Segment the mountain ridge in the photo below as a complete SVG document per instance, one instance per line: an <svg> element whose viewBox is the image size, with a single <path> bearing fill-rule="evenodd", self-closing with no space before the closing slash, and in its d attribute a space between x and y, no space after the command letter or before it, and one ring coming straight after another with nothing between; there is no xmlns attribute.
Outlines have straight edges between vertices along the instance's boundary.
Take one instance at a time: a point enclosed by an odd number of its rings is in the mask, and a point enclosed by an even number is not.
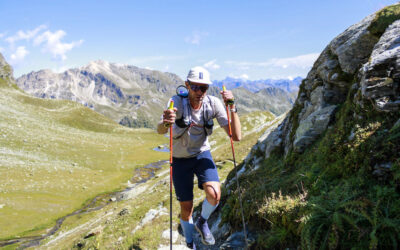
<svg viewBox="0 0 400 250"><path fill-rule="evenodd" d="M185 83L178 76L172 73L146 69L126 64L112 63L98 59L82 67L69 69L59 74L47 69L25 74L15 80L17 85L25 91L37 97L52 99L64 99L78 102L100 113L125 126L154 128L158 121L163 109L171 96L175 95L176 87ZM236 98L239 112L244 113L262 110L270 111L276 115L286 112L293 104L296 92L278 91L269 91L256 93L260 98L254 101L249 101L253 93L247 89L231 88ZM208 94L220 97L220 90L217 83L216 86L211 86ZM268 85L258 85L261 91L260 86L271 88L279 88Z"/></svg>

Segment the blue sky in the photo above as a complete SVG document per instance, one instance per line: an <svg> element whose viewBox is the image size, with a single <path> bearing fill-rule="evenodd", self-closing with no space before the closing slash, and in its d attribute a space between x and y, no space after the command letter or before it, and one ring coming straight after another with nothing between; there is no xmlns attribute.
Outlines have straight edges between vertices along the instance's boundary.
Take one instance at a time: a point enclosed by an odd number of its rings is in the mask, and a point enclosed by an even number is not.
<svg viewBox="0 0 400 250"><path fill-rule="evenodd" d="M382 0L290 1L250 1L228 0L224 1L188 0L104 1L75 1L47 0L15 1L0 1L0 51L14 68L15 76L46 68L59 72L70 68L83 66L94 60L102 60L175 73L184 79L189 68L198 65L207 67L213 79L222 79L228 76L250 79L287 78L306 75L318 55L332 39L351 25L361 20L366 16L397 1Z"/></svg>

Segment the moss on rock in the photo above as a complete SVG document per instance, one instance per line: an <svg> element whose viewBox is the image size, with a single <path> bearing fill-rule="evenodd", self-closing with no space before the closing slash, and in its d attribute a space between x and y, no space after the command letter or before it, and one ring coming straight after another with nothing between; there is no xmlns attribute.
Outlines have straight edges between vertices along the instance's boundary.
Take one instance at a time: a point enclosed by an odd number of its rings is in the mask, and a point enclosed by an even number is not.
<svg viewBox="0 0 400 250"><path fill-rule="evenodd" d="M368 29L371 33L372 34L378 37L382 36L388 26L398 19L400 19L400 4L396 4L387 7L377 12L374 19Z"/></svg>

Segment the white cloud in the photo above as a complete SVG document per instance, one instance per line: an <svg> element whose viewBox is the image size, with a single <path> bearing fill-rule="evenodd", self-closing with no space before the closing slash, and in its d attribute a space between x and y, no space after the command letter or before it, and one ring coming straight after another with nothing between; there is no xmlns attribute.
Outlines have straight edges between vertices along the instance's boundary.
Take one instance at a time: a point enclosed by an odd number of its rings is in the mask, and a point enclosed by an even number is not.
<svg viewBox="0 0 400 250"><path fill-rule="evenodd" d="M225 63L231 65L239 67L242 69L248 69L251 67L279 67L285 69L291 67L299 68L304 69L310 68L318 57L320 53L310 53L312 54L307 54L293 57L285 58L273 58L264 62L245 62L229 61L225 61Z"/></svg>
<svg viewBox="0 0 400 250"><path fill-rule="evenodd" d="M16 42L20 40L29 40L33 38L42 30L48 28L44 25L41 25L36 28L32 30L25 31L19 30L14 36L6 37L8 38L4 39L12 45Z"/></svg>
<svg viewBox="0 0 400 250"><path fill-rule="evenodd" d="M4 33L0 33L0 38L4 37L6 35Z"/></svg>
<svg viewBox="0 0 400 250"><path fill-rule="evenodd" d="M250 77L246 74L243 74L239 76L232 74L234 75L230 74L229 73L228 77L238 79L248 80L249 78Z"/></svg>
<svg viewBox="0 0 400 250"><path fill-rule="evenodd" d="M57 32L46 31L34 39L34 45L37 46L43 44L43 51L51 53L55 59L59 59L64 60L67 58L66 53L73 48L79 46L83 43L83 40L76 41L69 43L64 43L60 40L66 35L66 32L62 30L55 31Z"/></svg>
<svg viewBox="0 0 400 250"><path fill-rule="evenodd" d="M4 52L4 48L0 47L0 53L3 53Z"/></svg>
<svg viewBox="0 0 400 250"><path fill-rule="evenodd" d="M186 37L185 40L185 42L197 45L199 45L201 40L205 37L208 36L208 32L193 31L191 35Z"/></svg>
<svg viewBox="0 0 400 250"><path fill-rule="evenodd" d="M312 67L313 64L318 57L320 53L310 53L312 54L307 54L294 57L286 58L275 58L270 60L267 64L267 65L271 64L270 65L278 67L287 68L291 66L294 67L301 68L305 69L306 68Z"/></svg>
<svg viewBox="0 0 400 250"><path fill-rule="evenodd" d="M29 54L29 53L24 46L19 46L13 54L12 53L10 57L11 61L10 60L11 64L16 64L22 62L27 54Z"/></svg>
<svg viewBox="0 0 400 250"><path fill-rule="evenodd" d="M146 57L139 57L131 58L128 62L131 64L136 65L140 65L144 64L157 62L172 61L181 60L185 58L185 56L148 56Z"/></svg>
<svg viewBox="0 0 400 250"><path fill-rule="evenodd" d="M220 65L216 64L216 59L215 59L213 60L212 60L208 62L203 65L205 68L212 69L219 69L220 67Z"/></svg>
<svg viewBox="0 0 400 250"><path fill-rule="evenodd" d="M249 79L249 76L247 74L243 74L239 77L242 79L247 79L245 80Z"/></svg>

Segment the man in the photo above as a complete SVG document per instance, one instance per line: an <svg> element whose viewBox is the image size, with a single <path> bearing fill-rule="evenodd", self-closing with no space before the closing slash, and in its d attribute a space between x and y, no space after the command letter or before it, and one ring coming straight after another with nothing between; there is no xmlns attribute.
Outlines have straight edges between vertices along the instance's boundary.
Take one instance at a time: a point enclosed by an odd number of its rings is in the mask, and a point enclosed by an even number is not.
<svg viewBox="0 0 400 250"><path fill-rule="evenodd" d="M157 126L157 130L159 134L164 134L168 132L168 126L173 126L173 181L175 192L180 203L181 211L181 223L188 248L195 248L193 240L193 235L194 227L201 234L203 244L207 245L211 245L215 244L215 240L208 227L207 220L218 205L221 193L219 179L216 166L210 153L210 145L208 141L208 137L212 132L213 118L216 118L221 127L229 134L228 120L225 108L221 101L216 97L206 95L207 89L211 84L209 72L205 69L201 67L195 67L190 70L185 83L188 90L188 97L176 96L172 97L175 106L174 110L164 110L162 119ZM230 103L232 136L233 140L238 141L241 139L241 127L236 108L233 102L234 98L231 91L220 91L225 103ZM206 198L203 202L201 214L194 226L192 217L193 209L193 185L194 173L197 176L199 188L205 191Z"/></svg>

